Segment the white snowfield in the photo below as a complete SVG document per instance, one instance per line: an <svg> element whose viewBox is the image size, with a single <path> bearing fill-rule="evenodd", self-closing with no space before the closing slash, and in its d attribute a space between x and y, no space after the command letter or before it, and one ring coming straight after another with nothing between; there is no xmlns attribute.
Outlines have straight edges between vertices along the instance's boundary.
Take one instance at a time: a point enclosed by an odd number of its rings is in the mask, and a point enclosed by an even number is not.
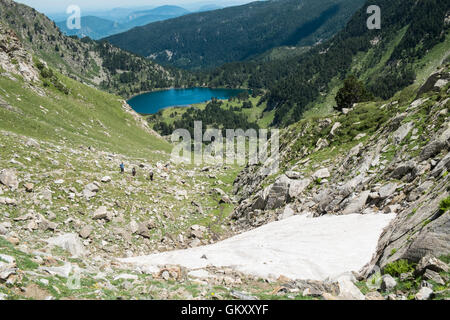
<svg viewBox="0 0 450 320"><path fill-rule="evenodd" d="M392 214L375 214L365 215L353 214L342 216L325 216L317 218L309 218L303 215L272 223L212 245L156 254L140 257L121 259L120 262L129 263L145 272L152 273L157 272L163 265L179 265L191 270L203 269L208 266L225 267L231 267L243 273L269 279L275 279L282 275L294 279L324 280L328 278L334 278L346 272L358 271L369 262L376 250L377 244L382 231L396 215Z"/></svg>

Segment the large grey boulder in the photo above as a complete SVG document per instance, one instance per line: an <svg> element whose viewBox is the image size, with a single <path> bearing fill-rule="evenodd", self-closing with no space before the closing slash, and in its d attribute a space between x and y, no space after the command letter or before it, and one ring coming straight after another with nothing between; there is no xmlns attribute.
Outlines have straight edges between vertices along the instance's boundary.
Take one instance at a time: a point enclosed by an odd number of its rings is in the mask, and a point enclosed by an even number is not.
<svg viewBox="0 0 450 320"><path fill-rule="evenodd" d="M436 166L431 173L433 177L437 178L438 177L446 171L450 170L450 153L447 153L447 154Z"/></svg>
<svg viewBox="0 0 450 320"><path fill-rule="evenodd" d="M364 207L369 197L370 191L364 191L358 195L353 198L348 205L343 211L342 214L344 215L351 214L355 214L361 212L361 211Z"/></svg>
<svg viewBox="0 0 450 320"><path fill-rule="evenodd" d="M414 123L412 122L404 124L399 128L398 128L396 132L393 135L394 142L398 144L398 143L402 142L414 127Z"/></svg>
<svg viewBox="0 0 450 320"><path fill-rule="evenodd" d="M111 220L111 215L108 211L108 208L104 206L101 206L93 213L92 218L94 220L103 220L101 219Z"/></svg>
<svg viewBox="0 0 450 320"><path fill-rule="evenodd" d="M93 226L87 225L80 230L79 234L81 238L86 239L91 235L94 230Z"/></svg>
<svg viewBox="0 0 450 320"><path fill-rule="evenodd" d="M295 180L291 181L289 190L289 194L290 198L296 198L302 194L305 190L311 183L312 182L311 179L305 179L301 180Z"/></svg>
<svg viewBox="0 0 450 320"><path fill-rule="evenodd" d="M291 180L285 176L282 176L276 181L270 189L267 200L266 207L267 210L271 210L279 208L283 206L286 202L288 198L289 193L289 189Z"/></svg>
<svg viewBox="0 0 450 320"><path fill-rule="evenodd" d="M445 285L445 281L442 278L439 273L436 272L429 269L426 269L426 270L423 276L423 279L427 280L431 280L438 284L443 286Z"/></svg>
<svg viewBox="0 0 450 320"><path fill-rule="evenodd" d="M416 207L414 206L399 212L396 217L380 236L377 249L373 259L364 269L362 273L365 276L369 276L376 266L382 269L388 264L400 259L405 259L411 262L422 264L420 260L429 254L436 256L446 255L450 254L450 215L446 214L439 214L439 206L442 199L448 197L448 192L441 193L445 185L445 181L443 181L435 187L436 193L429 193L418 199L416 203L421 205Z"/></svg>
<svg viewBox="0 0 450 320"><path fill-rule="evenodd" d="M83 196L88 200L96 195L99 190L99 184L97 183L91 183L87 185L86 186L83 191Z"/></svg>
<svg viewBox="0 0 450 320"><path fill-rule="evenodd" d="M418 170L417 168L417 164L413 161L408 161L396 167L390 176L394 179L401 179L408 175L413 179L416 175Z"/></svg>
<svg viewBox="0 0 450 320"><path fill-rule="evenodd" d="M395 183L388 183L380 188L378 192L380 200L381 199L385 199L391 197L395 192L398 187L399 186Z"/></svg>
<svg viewBox="0 0 450 320"><path fill-rule="evenodd" d="M435 272L447 272L449 271L449 267L442 261L430 254L429 254L425 256L419 261L419 262L416 267L416 274L419 275L425 274L426 270L431 270Z"/></svg>
<svg viewBox="0 0 450 320"><path fill-rule="evenodd" d="M317 209L319 213L326 213L328 206L332 203L335 198L335 196L332 191L333 190L327 189L322 191L314 197L314 201L318 204Z"/></svg>
<svg viewBox="0 0 450 320"><path fill-rule="evenodd" d="M429 159L439 154L443 149L447 147L447 142L445 141L435 140L426 145L420 154L419 159L420 161L424 161Z"/></svg>
<svg viewBox="0 0 450 320"><path fill-rule="evenodd" d="M344 275L337 279L338 284L339 286L339 290L340 292L338 298L342 300L365 300L365 297L348 276Z"/></svg>

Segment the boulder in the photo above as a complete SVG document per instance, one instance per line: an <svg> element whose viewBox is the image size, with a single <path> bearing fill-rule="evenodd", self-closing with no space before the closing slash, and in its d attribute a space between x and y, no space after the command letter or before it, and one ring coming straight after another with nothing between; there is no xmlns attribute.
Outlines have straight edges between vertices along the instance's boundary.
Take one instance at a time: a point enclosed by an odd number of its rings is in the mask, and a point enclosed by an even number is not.
<svg viewBox="0 0 450 320"><path fill-rule="evenodd" d="M384 275L383 275L381 283L381 290L385 292L387 292L391 291L397 286L397 282L396 281L393 277L388 274Z"/></svg>
<svg viewBox="0 0 450 320"><path fill-rule="evenodd" d="M329 178L331 175L328 169L329 168L324 168L315 172L312 176L312 177L314 180L321 179Z"/></svg>
<svg viewBox="0 0 450 320"><path fill-rule="evenodd" d="M403 141L409 133L414 127L414 123L412 122L404 124L399 128L398 128L396 132L394 132L393 137L395 143L397 144Z"/></svg>
<svg viewBox="0 0 450 320"><path fill-rule="evenodd" d="M342 213L344 215L351 214L360 213L361 211L364 207L368 199L370 192L371 191L365 191L354 197Z"/></svg>
<svg viewBox="0 0 450 320"><path fill-rule="evenodd" d="M49 221L42 216L40 214L38 224L39 224L39 228L44 231L50 230L54 231L56 230L58 226L56 223Z"/></svg>
<svg viewBox="0 0 450 320"><path fill-rule="evenodd" d="M83 196L88 200L96 195L99 190L99 185L96 183L90 183L84 188L83 192Z"/></svg>
<svg viewBox="0 0 450 320"><path fill-rule="evenodd" d="M88 225L87 225L83 227L79 233L80 237L84 239L90 238L89 237L92 233L94 229L92 226Z"/></svg>
<svg viewBox="0 0 450 320"><path fill-rule="evenodd" d="M398 187L398 185L394 183L388 183L380 188L378 192L380 200L381 199L385 199L391 197L395 192Z"/></svg>
<svg viewBox="0 0 450 320"><path fill-rule="evenodd" d="M416 267L416 272L415 270L416 275L420 275L424 274L427 270L431 270L438 273L443 272L449 272L449 267L443 262L432 255L428 254L422 258L419 262Z"/></svg>
<svg viewBox="0 0 450 320"><path fill-rule="evenodd" d="M100 206L93 214L92 219L95 220L101 220L103 219L110 220L110 216L111 217L108 211L107 207L103 206Z"/></svg>
<svg viewBox="0 0 450 320"><path fill-rule="evenodd" d="M15 170L11 169L5 169L0 172L0 183L4 185L13 190L15 190L18 188L19 184L19 182L17 178Z"/></svg>
<svg viewBox="0 0 450 320"><path fill-rule="evenodd" d="M450 151L436 166L431 173L433 177L437 178L438 177L444 172L450 170Z"/></svg>
<svg viewBox="0 0 450 320"><path fill-rule="evenodd" d="M433 295L433 291L432 289L427 287L422 287L419 292L415 295L415 299L418 300L427 300L431 299Z"/></svg>
<svg viewBox="0 0 450 320"><path fill-rule="evenodd" d="M291 181L289 189L289 194L290 198L296 198L303 193L306 188L310 185L312 181L309 179L305 179L301 180L295 180Z"/></svg>
<svg viewBox="0 0 450 320"><path fill-rule="evenodd" d="M111 182L112 178L110 176L106 176L102 178L101 181L101 182L106 183Z"/></svg>
<svg viewBox="0 0 450 320"><path fill-rule="evenodd" d="M191 228L190 235L191 238L202 239L204 238L204 235L207 230L205 227L197 225L193 225Z"/></svg>
<svg viewBox="0 0 450 320"><path fill-rule="evenodd" d="M300 179L301 179L303 175L302 174L302 173L294 171L288 171L285 173L288 178L291 179L295 180Z"/></svg>
<svg viewBox="0 0 450 320"><path fill-rule="evenodd" d="M265 209L270 210L276 209L282 207L285 203L288 197L290 184L290 179L285 176L280 177L272 186L269 191L266 204Z"/></svg>
<svg viewBox="0 0 450 320"><path fill-rule="evenodd" d="M295 212L291 206L292 205L287 205L284 210L282 214L279 216L279 220L283 220L291 217L294 216Z"/></svg>
<svg viewBox="0 0 450 320"><path fill-rule="evenodd" d="M220 197L220 203L226 203L231 204L233 203L231 199L222 189L218 188L214 188L214 192L218 194Z"/></svg>
<svg viewBox="0 0 450 320"><path fill-rule="evenodd" d="M148 239L150 238L150 235L148 227L146 223L140 223L138 229L136 233L141 236Z"/></svg>
<svg viewBox="0 0 450 320"><path fill-rule="evenodd" d="M392 179L401 179L407 175L411 175L412 179L416 176L418 169L417 171L417 166L415 162L413 161L409 161L402 164L395 168L391 175Z"/></svg>
<svg viewBox="0 0 450 320"><path fill-rule="evenodd" d="M443 149L447 147L447 143L445 141L435 140L434 140L424 147L419 157L419 161L424 161L429 159L439 154Z"/></svg>
<svg viewBox="0 0 450 320"><path fill-rule="evenodd" d="M24 186L26 192L30 193L33 192L34 186L32 183L26 183Z"/></svg>
<svg viewBox="0 0 450 320"><path fill-rule="evenodd" d="M429 269L426 269L426 270L423 276L423 279L433 281L439 285L445 286L445 282L439 274L439 273L436 272Z"/></svg>
<svg viewBox="0 0 450 320"><path fill-rule="evenodd" d="M320 213L325 213L327 208L330 204L335 198L335 197L332 193L332 191L327 189L321 192L317 195L315 196L314 201L319 204L318 205L317 208Z"/></svg>
<svg viewBox="0 0 450 320"><path fill-rule="evenodd" d="M340 292L338 298L342 300L365 300L365 297L352 281L345 276L338 279L339 288Z"/></svg>
<svg viewBox="0 0 450 320"><path fill-rule="evenodd" d="M78 236L78 235L70 233L71 234L66 234L56 237L48 239L45 241L51 245L58 246L68 251L74 257L80 257L85 255L86 251Z"/></svg>

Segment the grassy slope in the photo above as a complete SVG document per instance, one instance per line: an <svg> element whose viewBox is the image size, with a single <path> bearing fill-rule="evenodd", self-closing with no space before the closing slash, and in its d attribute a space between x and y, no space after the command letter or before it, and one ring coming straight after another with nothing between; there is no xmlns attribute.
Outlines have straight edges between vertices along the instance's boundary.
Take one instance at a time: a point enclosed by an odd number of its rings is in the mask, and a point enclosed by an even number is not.
<svg viewBox="0 0 450 320"><path fill-rule="evenodd" d="M274 115L274 111L264 112L266 108L267 104L263 103L257 107L257 105L261 97L250 97L249 101L250 100L254 106L253 108L249 109L242 109L238 112L243 114L247 117L250 122L256 122L262 128L268 128L272 122ZM186 112L186 108L180 107L172 107L161 110L161 116L157 116L157 120L163 121L169 124L173 124L174 121L181 119L182 115ZM235 100L230 102L225 100L222 108L235 107L242 107L242 102ZM207 103L199 103L192 106L201 110L205 109ZM154 119L149 121L151 125L155 123Z"/></svg>
<svg viewBox="0 0 450 320"><path fill-rule="evenodd" d="M12 81L5 77L0 77L0 94L5 101L21 110L24 114L13 113L1 108L0 113L1 120L0 128L6 130L44 140L67 141L74 146L85 145L130 155L145 156L157 150L168 152L170 148L169 144L160 139L150 135L137 125L134 119L122 109L121 98L89 87L59 74L59 78L70 90L70 95L65 95L54 88L47 88L45 96L41 96L31 90L23 90L24 82L19 76L17 81Z"/></svg>
<svg viewBox="0 0 450 320"><path fill-rule="evenodd" d="M442 63L450 54L450 36L447 36L445 41L437 45L431 50L419 61L413 66L416 73L416 82L410 86L408 90L413 90L419 88L427 79L430 74L439 67ZM319 116L323 117L333 113L333 107L336 103L335 98L337 92L342 85L342 80L335 78L330 82L328 92L309 105L303 117L307 119ZM390 44L387 49L380 62L372 68L368 69L363 73L358 76L364 81L372 75L380 72L392 53L396 45L400 42L406 31L405 27ZM353 64L349 73L359 74L363 64L370 60L373 54L372 50L366 53L359 53L354 59ZM403 90L393 97L393 100L398 99L399 94L402 94Z"/></svg>

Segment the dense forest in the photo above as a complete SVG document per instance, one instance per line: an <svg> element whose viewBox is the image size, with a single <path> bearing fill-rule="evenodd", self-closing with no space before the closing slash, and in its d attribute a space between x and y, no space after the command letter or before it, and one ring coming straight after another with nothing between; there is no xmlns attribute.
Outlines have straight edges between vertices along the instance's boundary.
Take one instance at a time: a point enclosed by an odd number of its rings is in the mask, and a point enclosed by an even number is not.
<svg viewBox="0 0 450 320"><path fill-rule="evenodd" d="M239 113L232 107L225 107L221 101L214 99L210 102L209 102L203 110L193 107L187 108L185 113L183 113L180 120L175 120L173 124L167 124L164 120L158 119L154 125L154 129L163 135L170 135L175 129L180 128L188 130L193 137L194 133L194 121L201 121L203 125L203 134L209 127L221 129L223 130L222 135L226 135L225 129L230 128L237 128L245 130L252 129L259 129L259 126L255 123L249 122L245 115ZM150 121L160 118L157 114L154 116L149 118ZM248 105L249 101L244 102L244 106Z"/></svg>
<svg viewBox="0 0 450 320"><path fill-rule="evenodd" d="M241 6L231 7L225 9L193 14L136 28L124 33L105 38L111 43L121 48L138 54L142 56L154 58L158 62L192 70L216 67L228 62L247 60L272 48L283 46L310 46L329 38L339 30L343 28L354 12L363 4L364 0L284 0L280 1L260 1Z"/></svg>

